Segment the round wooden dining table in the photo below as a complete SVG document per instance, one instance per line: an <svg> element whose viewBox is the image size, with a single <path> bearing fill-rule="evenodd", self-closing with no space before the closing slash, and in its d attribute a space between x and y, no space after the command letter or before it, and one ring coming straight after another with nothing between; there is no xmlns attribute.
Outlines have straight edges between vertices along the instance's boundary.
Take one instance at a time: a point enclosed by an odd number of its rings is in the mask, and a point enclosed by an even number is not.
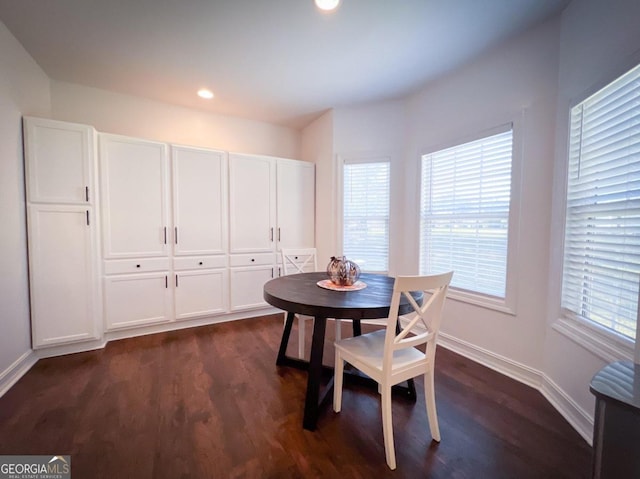
<svg viewBox="0 0 640 479"><path fill-rule="evenodd" d="M389 314L395 278L384 275L363 273L360 278L366 285L365 289L346 291L338 291L321 287L317 283L328 278L325 272L288 275L269 280L264 286L264 298L267 303L288 313L276 362L277 366L292 366L308 371L307 387L304 410L303 428L315 431L320 408L329 396L333 386L333 378L329 382L321 398L320 392L323 369L322 359L323 353L327 318L352 320L354 324L354 335L359 335L361 331L360 320L386 318ZM309 361L288 357L286 353L295 313L314 316L313 334ZM399 315L406 314L414 310L406 298L402 297L400 302ZM406 394L415 401L415 388L411 382ZM422 300L422 293L411 293L419 304Z"/></svg>

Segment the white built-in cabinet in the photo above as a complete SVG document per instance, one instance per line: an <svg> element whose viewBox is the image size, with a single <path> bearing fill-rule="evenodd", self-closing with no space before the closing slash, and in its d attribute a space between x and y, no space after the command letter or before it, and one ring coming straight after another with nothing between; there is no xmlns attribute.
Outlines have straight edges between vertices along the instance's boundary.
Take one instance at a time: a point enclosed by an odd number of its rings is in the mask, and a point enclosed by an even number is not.
<svg viewBox="0 0 640 479"><path fill-rule="evenodd" d="M266 281L280 275L281 268L277 264L280 248L295 247L301 248L314 246L315 192L315 172L313 164L292 160L255 155L229 154L230 267L231 310L236 311L263 307L267 305L263 298L263 286Z"/></svg>
<svg viewBox="0 0 640 479"><path fill-rule="evenodd" d="M174 255L178 256L189 255L214 255L227 253L228 235L227 229L228 217L227 194L227 157L225 152L198 148L179 146L172 146L171 151L172 161L173 195Z"/></svg>
<svg viewBox="0 0 640 479"><path fill-rule="evenodd" d="M294 160L278 159L276 173L276 196L277 204L276 213L277 221L276 228L277 250L284 248L310 248L315 246L315 169L313 164Z"/></svg>
<svg viewBox="0 0 640 479"><path fill-rule="evenodd" d="M101 336L101 324L97 242L98 238L95 198L96 187L95 176L95 130L88 126L24 117L25 164L28 235L30 291L33 348L39 348L95 339Z"/></svg>
<svg viewBox="0 0 640 479"><path fill-rule="evenodd" d="M227 231L228 215L227 200L227 157L225 152L184 146L171 146L156 142L112 135L100 134L100 155L104 232L104 289L106 325L108 330L121 329L228 312ZM172 222L169 218L169 205L173 211ZM123 301L133 307L121 306Z"/></svg>
<svg viewBox="0 0 640 479"><path fill-rule="evenodd" d="M106 134L99 134L101 205L103 223L104 315L107 330L120 329L171 321L170 261L168 257L170 249L169 188L168 146L164 143Z"/></svg>
<svg viewBox="0 0 640 479"><path fill-rule="evenodd" d="M104 279L105 315L107 329L111 330L162 323L171 321L171 296L168 286L169 274L165 271L137 274L129 274L107 275Z"/></svg>
<svg viewBox="0 0 640 479"><path fill-rule="evenodd" d="M36 118L24 117L24 123L27 201L34 203L94 205L95 146L95 130L89 126Z"/></svg>
<svg viewBox="0 0 640 479"><path fill-rule="evenodd" d="M229 311L227 256L202 257L177 258L174 260L175 314L177 320L203 316L223 314Z"/></svg>
<svg viewBox="0 0 640 479"><path fill-rule="evenodd" d="M172 146L173 205L174 281L175 318L179 320L197 317L223 314L229 311L228 288L228 250L227 153L222 151L182 146Z"/></svg>
<svg viewBox="0 0 640 479"><path fill-rule="evenodd" d="M169 217L168 148L166 144L115 135L99 134L100 162L101 203L103 223L103 258L110 259L167 256L169 251Z"/></svg>
<svg viewBox="0 0 640 479"><path fill-rule="evenodd" d="M279 252L282 247L314 247L315 176L313 163L255 155L233 154L218 150L175 145L112 134L97 133L90 126L26 117L24 123L30 286L34 348L99 339L106 333L172 323L266 307L262 288L267 281L280 275Z"/></svg>
<svg viewBox="0 0 640 479"><path fill-rule="evenodd" d="M299 161L254 155L230 154L229 180L230 216L230 253L278 252L282 248L295 248L313 247L315 243L315 170L313 164Z"/></svg>
<svg viewBox="0 0 640 479"><path fill-rule="evenodd" d="M263 297L263 287L266 282L278 276L278 268L276 262L276 255L273 253L249 253L238 255L230 255L230 267L231 311L238 311L264 307L267 305Z"/></svg>
<svg viewBox="0 0 640 479"><path fill-rule="evenodd" d="M230 237L230 253L263 252L271 252L275 250L276 196L276 164L273 158L247 155L231 154L229 168Z"/></svg>

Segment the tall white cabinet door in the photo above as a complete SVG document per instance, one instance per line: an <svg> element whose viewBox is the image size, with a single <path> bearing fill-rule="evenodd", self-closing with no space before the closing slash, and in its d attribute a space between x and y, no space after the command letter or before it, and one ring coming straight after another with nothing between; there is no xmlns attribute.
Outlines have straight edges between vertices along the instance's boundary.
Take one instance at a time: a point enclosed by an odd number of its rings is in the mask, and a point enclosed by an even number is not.
<svg viewBox="0 0 640 479"><path fill-rule="evenodd" d="M166 256L168 252L168 242L170 236L168 214L168 181L167 144L112 135L99 134L103 230L104 259L157 256Z"/></svg>
<svg viewBox="0 0 640 479"><path fill-rule="evenodd" d="M273 158L247 155L229 154L229 207L230 253L259 252L270 252L275 250L275 221L276 217L275 204L276 199L275 184L275 162Z"/></svg>
<svg viewBox="0 0 640 479"><path fill-rule="evenodd" d="M277 227L278 251L282 248L300 248L313 247L315 243L315 164L289 160L277 160Z"/></svg>
<svg viewBox="0 0 640 479"><path fill-rule="evenodd" d="M24 128L27 188L27 200L31 202L66 204L82 204L93 203L94 187L92 183L95 152L95 130L89 126L44 119L26 117L23 124Z"/></svg>
<svg viewBox="0 0 640 479"><path fill-rule="evenodd" d="M156 273L132 274L109 276L104 276L105 318L108 330L128 328L171 321L172 317L171 306L171 293L168 274L161 272Z"/></svg>
<svg viewBox="0 0 640 479"><path fill-rule="evenodd" d="M227 179L227 161L226 152L177 146L172 146L174 226L173 235L174 255L224 254L227 250L227 193L226 189Z"/></svg>
<svg viewBox="0 0 640 479"><path fill-rule="evenodd" d="M97 327L99 314L96 310L98 289L95 262L95 226L92 222L92 209L78 206L52 205L32 205L28 208L29 232L28 242L29 246L30 289L33 344L35 348L76 341L96 339L100 336Z"/></svg>
<svg viewBox="0 0 640 479"><path fill-rule="evenodd" d="M228 312L228 277L226 268L217 270L181 271L175 274L175 303L176 319L185 319L195 317L222 314Z"/></svg>

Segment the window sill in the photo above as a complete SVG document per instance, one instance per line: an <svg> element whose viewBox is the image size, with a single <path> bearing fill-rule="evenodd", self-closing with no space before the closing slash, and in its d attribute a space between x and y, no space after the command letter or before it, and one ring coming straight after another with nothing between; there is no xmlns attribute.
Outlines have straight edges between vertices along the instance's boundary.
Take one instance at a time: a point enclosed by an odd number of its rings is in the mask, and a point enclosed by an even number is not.
<svg viewBox="0 0 640 479"><path fill-rule="evenodd" d="M453 288L449 288L448 295L447 294L448 299L467 303L488 309L515 316L516 314L515 308L511 307L505 299L492 297Z"/></svg>
<svg viewBox="0 0 640 479"><path fill-rule="evenodd" d="M561 317L553 323L552 328L570 339L607 362L612 362L625 359L633 361L634 355L634 346L633 342L609 333L598 327L577 319L572 319Z"/></svg>

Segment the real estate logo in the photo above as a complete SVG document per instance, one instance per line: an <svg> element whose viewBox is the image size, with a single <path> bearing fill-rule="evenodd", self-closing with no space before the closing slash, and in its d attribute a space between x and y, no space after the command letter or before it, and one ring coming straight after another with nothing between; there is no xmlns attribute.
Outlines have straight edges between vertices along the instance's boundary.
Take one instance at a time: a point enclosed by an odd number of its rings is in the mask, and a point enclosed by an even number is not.
<svg viewBox="0 0 640 479"><path fill-rule="evenodd" d="M6 455L0 456L0 479L70 479L71 475L71 459L69 455Z"/></svg>

